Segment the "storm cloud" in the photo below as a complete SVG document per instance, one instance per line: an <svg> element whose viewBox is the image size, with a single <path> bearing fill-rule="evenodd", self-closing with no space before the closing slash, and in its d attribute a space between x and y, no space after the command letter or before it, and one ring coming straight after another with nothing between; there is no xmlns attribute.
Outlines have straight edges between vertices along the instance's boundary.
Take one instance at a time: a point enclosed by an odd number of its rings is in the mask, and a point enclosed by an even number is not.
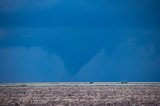
<svg viewBox="0 0 160 106"><path fill-rule="evenodd" d="M118 81L122 80L135 81L159 81L159 71L160 37L160 17L159 12L160 8L159 4L160 4L159 0L98 0L44 0L4 0L0 0L0 69L1 81L33 81L87 81L91 80L96 81Z"/></svg>

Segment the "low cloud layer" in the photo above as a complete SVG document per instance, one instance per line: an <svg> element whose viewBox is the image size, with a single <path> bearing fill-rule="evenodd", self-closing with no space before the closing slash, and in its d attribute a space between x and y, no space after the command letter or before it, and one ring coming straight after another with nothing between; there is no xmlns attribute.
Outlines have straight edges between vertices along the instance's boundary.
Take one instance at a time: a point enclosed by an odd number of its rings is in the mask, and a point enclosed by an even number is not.
<svg viewBox="0 0 160 106"><path fill-rule="evenodd" d="M24 11L24 12L33 10L35 11L40 10L44 10L48 8L56 5L56 4L61 2L63 0L44 0L46 1L42 0L37 0L31 1L33 0L26 0L28 1L24 0L13 0L15 1L11 0L1 0L0 3L0 11L8 13L13 13L17 12Z"/></svg>
<svg viewBox="0 0 160 106"><path fill-rule="evenodd" d="M59 26L85 28L110 28L108 29L114 28L118 29L119 28L142 28L140 29L147 28L160 28L159 23L160 23L159 18L160 20L159 12L160 8L159 7L160 2L156 0L128 0L130 1L124 0L99 0L101 1L93 0L33 0L13 0L0 0L0 23L1 21L0 27L7 27L5 26L14 27L57 27Z"/></svg>

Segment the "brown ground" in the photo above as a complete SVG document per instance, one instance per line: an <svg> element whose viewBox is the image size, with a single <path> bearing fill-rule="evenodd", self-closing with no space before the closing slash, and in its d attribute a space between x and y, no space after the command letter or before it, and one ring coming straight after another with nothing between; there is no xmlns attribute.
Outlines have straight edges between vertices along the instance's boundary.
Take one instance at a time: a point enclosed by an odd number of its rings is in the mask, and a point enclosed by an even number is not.
<svg viewBox="0 0 160 106"><path fill-rule="evenodd" d="M12 105L15 106L44 106L120 106L150 106L160 106L160 86L139 86L141 85L135 86L99 86L93 85L95 86L61 86L41 87L29 87L25 86L21 87L0 87L0 106Z"/></svg>

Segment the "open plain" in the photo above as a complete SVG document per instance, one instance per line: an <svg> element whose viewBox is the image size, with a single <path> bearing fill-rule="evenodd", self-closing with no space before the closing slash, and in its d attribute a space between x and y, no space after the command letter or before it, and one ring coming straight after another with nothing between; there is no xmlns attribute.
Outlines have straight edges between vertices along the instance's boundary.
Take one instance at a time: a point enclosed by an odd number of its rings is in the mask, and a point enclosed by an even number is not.
<svg viewBox="0 0 160 106"><path fill-rule="evenodd" d="M0 106L160 106L160 84L158 83L93 83L89 82L91 83L30 83L4 84L0 84Z"/></svg>

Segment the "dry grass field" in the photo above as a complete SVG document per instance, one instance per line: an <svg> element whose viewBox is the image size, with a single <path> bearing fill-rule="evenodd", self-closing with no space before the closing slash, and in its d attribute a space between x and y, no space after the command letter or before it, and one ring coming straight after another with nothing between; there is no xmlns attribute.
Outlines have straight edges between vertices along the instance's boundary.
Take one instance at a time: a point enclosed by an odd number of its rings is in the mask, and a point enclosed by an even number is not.
<svg viewBox="0 0 160 106"><path fill-rule="evenodd" d="M24 86L26 85L18 86L1 86L0 89L0 106L160 106L160 86L154 85L127 85L123 84L121 85L68 85L48 86Z"/></svg>

